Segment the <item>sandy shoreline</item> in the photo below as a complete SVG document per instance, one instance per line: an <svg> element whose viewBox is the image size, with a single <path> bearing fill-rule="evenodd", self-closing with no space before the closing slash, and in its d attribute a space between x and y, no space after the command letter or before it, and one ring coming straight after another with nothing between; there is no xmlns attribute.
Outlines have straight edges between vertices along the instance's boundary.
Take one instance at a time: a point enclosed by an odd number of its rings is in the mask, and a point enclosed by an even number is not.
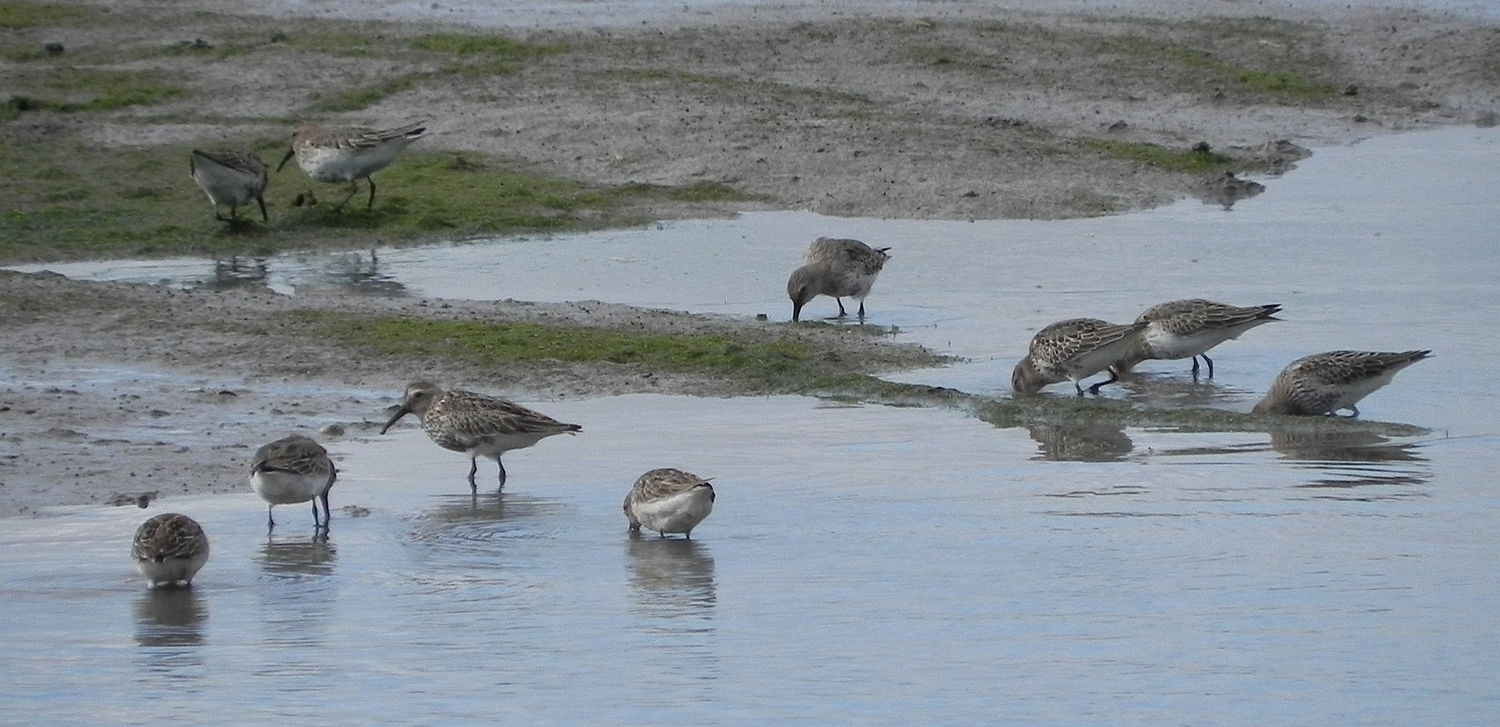
<svg viewBox="0 0 1500 727"><path fill-rule="evenodd" d="M362 123L425 117L439 130L431 146L512 158L595 184L724 184L760 198L739 208L803 209L833 215L939 219L1054 218L1125 211L1216 192L1214 175L1197 176L1091 149L1189 149L1199 141L1242 162L1268 183L1296 162L1295 146L1344 143L1371 135L1455 124L1493 124L1500 105L1500 63L1491 51L1498 29L1482 21L1401 10L1289 9L1257 3L1171 3L1147 12L1083 11L1079 4L938 3L881 5L879 14L854 14L835 4L729 9L584 30L566 21L528 30L537 42L587 43L587 50L453 87L422 87L337 118ZM445 371L407 371L381 360L346 361L329 348L302 347L241 332L247 321L293 304L265 291L173 293L164 289L93 286L40 276L0 276L0 372L0 515L33 514L45 506L245 490L244 466L257 443L335 423L356 435L373 425L407 382L420 375L532 400L638 391L723 395L700 379L664 376L625 378L586 367L531 366L497 377L457 363ZM292 53L261 69L218 64L191 81L220 100L213 122L125 111L83 122L72 131L99 143L142 145L284 133L269 117L294 113L312 86L292 72L306 57ZM1315 102L1290 100L1163 71L1173 65L1149 48L1122 72L1119 51L1144 35L1216 50L1219 76L1284 52L1303 54L1350 93ZM602 304L483 306L458 302L353 299L295 304L465 311L484 318L551 314L587 324L643 315L683 329L761 324L640 311ZM332 59L324 71L357 85L393 68L352 56ZM87 33L124 32L126 43L162 36L159 28L131 26L127 31L84 29L61 39L73 48L88 44ZM269 34L289 22L270 10L248 16L239 32ZM221 19L194 19L170 36L226 33ZM149 19L172 11L154 3L98 3ZM152 301L135 319L127 308L101 309L100 299L129 300ZM246 12L235 3L195 2L193 8L219 13ZM192 61L167 58L149 64L179 71ZM282 78L286 94L263 90ZM693 213L662 207L661 217Z"/></svg>

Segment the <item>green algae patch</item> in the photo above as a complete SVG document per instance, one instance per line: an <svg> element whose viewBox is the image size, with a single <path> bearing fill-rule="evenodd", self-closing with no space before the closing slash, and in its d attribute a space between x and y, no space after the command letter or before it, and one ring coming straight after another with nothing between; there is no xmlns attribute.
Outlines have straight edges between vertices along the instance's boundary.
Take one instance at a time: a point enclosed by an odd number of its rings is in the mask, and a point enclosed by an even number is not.
<svg viewBox="0 0 1500 727"><path fill-rule="evenodd" d="M1237 166L1234 159L1207 149L1173 149L1155 144L1112 140L1096 138L1080 138L1077 143L1089 149L1120 159L1139 164L1154 166L1170 171L1194 174L1221 172L1244 167L1243 163Z"/></svg>
<svg viewBox="0 0 1500 727"><path fill-rule="evenodd" d="M142 72L97 70L68 67L56 67L34 72L30 71L17 74L16 86L20 92L9 97L0 109L0 120L12 119L24 112L47 111L64 113L103 112L134 106L151 105L188 94L184 88L161 82L157 75Z"/></svg>
<svg viewBox="0 0 1500 727"><path fill-rule="evenodd" d="M707 377L740 394L837 392L870 396L891 386L870 375L869 371L935 365L946 360L917 347L856 343L853 349L832 337L807 336L779 327L708 328L681 333L569 324L386 317L312 311L292 313L298 327L311 327L343 346L384 357L461 363L486 367L521 364L595 364L623 367L637 372Z"/></svg>
<svg viewBox="0 0 1500 727"><path fill-rule="evenodd" d="M558 43L532 43L499 36L442 33L419 36L411 41L412 47L423 51L461 56L479 56L495 59L521 61L567 52L568 46Z"/></svg>
<svg viewBox="0 0 1500 727"><path fill-rule="evenodd" d="M386 242L416 242L513 233L558 232L644 224L643 206L662 203L718 203L747 197L719 184L673 187L633 184L600 187L532 173L481 155L408 151L378 174L375 207L367 209L368 189L364 182L342 211L331 208L348 193L349 185L314 183L292 162L280 173L273 173L265 196L271 220L263 224L256 209L240 209L244 222L231 226L215 220L206 198L188 175L189 145L102 148L65 135L41 134L14 127L0 131L0 263L179 254L265 254L311 246L367 245L372 233ZM287 147L285 139L263 138L245 144L273 167Z"/></svg>
<svg viewBox="0 0 1500 727"><path fill-rule="evenodd" d="M72 5L59 5L35 3L11 3L0 3L0 30L24 30L38 27L74 25L96 21L99 17L99 12L91 8Z"/></svg>

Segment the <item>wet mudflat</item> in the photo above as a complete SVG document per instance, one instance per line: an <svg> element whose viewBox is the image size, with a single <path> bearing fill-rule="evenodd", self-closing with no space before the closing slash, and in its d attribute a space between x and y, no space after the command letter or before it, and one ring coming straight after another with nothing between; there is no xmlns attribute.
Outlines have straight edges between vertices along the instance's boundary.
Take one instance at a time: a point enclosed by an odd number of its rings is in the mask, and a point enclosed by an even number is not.
<svg viewBox="0 0 1500 727"><path fill-rule="evenodd" d="M1500 134L1457 128L1323 150L1265 192L1226 211L1192 202L1141 214L1068 222L922 223L774 214L571 237L272 259L248 277L285 289L338 283L329 265L364 266L357 278L420 296L610 301L741 315L790 313L779 289L807 241L820 234L859 237L895 253L869 300L870 321L970 362L899 377L1000 395L1031 331L1057 319L1085 314L1126 321L1149 304L1184 295L1285 306L1284 319L1215 350L1218 378L1193 383L1185 362L1145 363L1143 377L1109 396L1245 410L1285 362L1332 348L1435 349L1361 407L1368 418L1419 424L1433 433L1395 441L1370 434L1178 433L1112 426L998 428L951 410L832 405L798 397L722 400L640 396L526 403L586 430L507 457L508 490L468 495L463 457L437 449L415 428L330 445L342 470L329 540L313 542L311 516L302 506L278 507L279 529L266 541L263 504L251 494L160 501L203 522L215 551L191 593L147 593L126 560L129 534L150 513L130 508L73 508L54 518L9 521L0 542L1 650L13 685L0 698L6 713L94 723L143 723L186 710L207 723L325 715L353 721L424 722L514 717L545 723L645 721L846 724L1031 722L1364 724L1469 722L1495 708L1500 629L1495 603L1497 394L1483 383L1500 346L1489 332L1500 256L1492 244ZM629 539L618 506L634 476L668 464L713 478L720 500L692 542ZM68 275L139 277L136 265L96 264ZM146 273L187 281L208 263Z"/></svg>

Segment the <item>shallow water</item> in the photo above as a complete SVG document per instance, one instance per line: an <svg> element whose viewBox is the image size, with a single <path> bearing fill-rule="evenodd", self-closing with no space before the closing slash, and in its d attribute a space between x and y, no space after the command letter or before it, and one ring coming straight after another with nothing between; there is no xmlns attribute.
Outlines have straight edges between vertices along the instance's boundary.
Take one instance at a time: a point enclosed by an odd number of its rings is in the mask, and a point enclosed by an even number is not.
<svg viewBox="0 0 1500 727"><path fill-rule="evenodd" d="M0 712L37 722L156 723L166 713L218 724L287 719L426 724L435 722L921 724L1486 724L1500 706L1497 547L1498 396L1483 381L1500 344L1488 331L1497 301L1494 220L1500 219L1500 130L1450 129L1325 150L1232 211L1190 202L1151 212L1076 222L931 223L773 214L565 237L368 253L273 258L263 278L284 290L339 281L325 271L337 261L386 292L554 300L591 298L711 312L787 316L781 285L805 243L818 234L855 236L896 249L868 304L872 322L972 362L901 377L998 394L1032 330L1061 317L1092 314L1126 321L1148 304L1186 295L1286 305L1285 319L1216 349L1217 380L1193 383L1183 362L1148 362L1144 382L1110 395L1244 410L1287 360L1326 348L1433 348L1436 354L1363 402L1366 417L1426 425L1434 434L1412 440L1249 433L1181 434L1105 425L999 429L951 410L831 405L796 397L721 399L646 396L527 403L586 430L506 457L511 483L497 496L484 466L479 496L469 496L462 457L436 448L411 426L372 440L332 443L342 472L329 540L314 543L307 509L281 506L274 538L264 536L264 505L252 495L161 499L154 506L199 518L215 552L190 593L147 593L126 559L130 533L148 514L132 508L71 508L43 520L6 520L0 544L0 662L8 665ZM635 475L668 464L714 478L719 502L691 541L627 538L619 504ZM189 279L208 262L152 267L112 264L67 268L73 275Z"/></svg>
<svg viewBox="0 0 1500 727"><path fill-rule="evenodd" d="M416 429L332 448L342 468L329 540L316 543L303 506L278 507L279 528L267 542L261 503L252 494L179 499L163 504L199 518L216 550L191 592L145 592L124 558L130 532L146 514L131 508L73 510L56 519L9 522L3 548L4 714L100 724L152 723L162 714L191 715L194 722L240 723L321 715L337 722L425 723L519 718L550 724L647 722L855 724L974 723L1465 724L1494 709L1497 625L1492 615L1495 494L1471 473L1497 466L1494 437L1384 447L1360 462L1307 459L1258 435L1172 435L1130 430L1134 451L1117 462L1050 462L1028 432L998 429L946 410L824 406L802 398L715 400L635 396L537 405L566 420L588 422L587 432L511 456L507 491L468 494L462 457L436 449ZM666 461L715 478L720 501L693 541L628 538L617 505L635 474ZM367 517L350 517L344 505L368 507Z"/></svg>

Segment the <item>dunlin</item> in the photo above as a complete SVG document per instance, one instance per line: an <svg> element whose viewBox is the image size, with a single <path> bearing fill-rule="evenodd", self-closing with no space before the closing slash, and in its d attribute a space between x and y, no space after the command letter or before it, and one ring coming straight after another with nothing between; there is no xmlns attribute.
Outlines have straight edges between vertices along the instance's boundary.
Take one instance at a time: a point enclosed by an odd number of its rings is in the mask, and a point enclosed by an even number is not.
<svg viewBox="0 0 1500 727"><path fill-rule="evenodd" d="M1136 322L1149 324L1135 336L1133 343L1122 358L1114 364L1115 371L1124 373L1143 360L1192 358L1192 373L1196 379L1200 369L1198 357L1202 357L1207 366L1209 379L1214 376L1214 362L1205 354L1208 350L1257 326L1282 319L1273 316L1280 311L1280 304L1241 307L1233 306L1202 299L1182 299L1151 306L1137 318Z"/></svg>
<svg viewBox="0 0 1500 727"><path fill-rule="evenodd" d="M376 189L372 175L392 162L403 149L425 135L426 130L422 123L384 130L356 127L324 128L312 123L303 123L294 129L291 147L277 167L278 172L295 155L298 164L311 179L323 182L349 182L350 192L334 209L339 211L357 192L357 180L366 179L370 187L367 207L372 207Z"/></svg>
<svg viewBox="0 0 1500 727"><path fill-rule="evenodd" d="M254 152L234 150L219 150L207 151L193 150L190 154L190 174L195 182L211 201L216 219L234 224L240 221L236 214L238 206L247 205L253 200L258 204L264 221L269 220L262 194L268 185L268 173L263 161ZM220 205L229 206L231 215L226 219L217 210Z"/></svg>
<svg viewBox="0 0 1500 727"><path fill-rule="evenodd" d="M659 468L647 472L637 479L624 501L623 508L631 531L638 533L642 526L657 532L663 537L670 533L681 533L690 539L690 532L711 513L715 499L714 489L708 481L690 473L671 468Z"/></svg>
<svg viewBox="0 0 1500 727"><path fill-rule="evenodd" d="M1148 326L1143 322L1124 325L1089 318L1076 318L1051 324L1038 331L1031 340L1028 354L1013 368L1012 387L1017 392L1031 394L1050 384L1072 379L1079 394L1083 393L1082 380L1109 368L1132 343L1134 334ZM1112 370L1109 379L1094 384L1087 390L1097 396L1101 387L1117 380L1117 376Z"/></svg>
<svg viewBox="0 0 1500 727"><path fill-rule="evenodd" d="M1353 418L1358 416L1357 402L1389 383L1397 372L1431 355L1429 350L1413 350L1402 352L1376 352L1341 350L1311 355L1294 361L1279 374L1262 400L1252 410L1259 414L1326 415L1348 408Z"/></svg>
<svg viewBox="0 0 1500 727"><path fill-rule="evenodd" d="M136 530L130 553L139 571L147 579L148 589L177 585L188 586L209 557L209 542L200 525L191 518L181 514L165 513L148 519Z"/></svg>
<svg viewBox="0 0 1500 727"><path fill-rule="evenodd" d="M309 437L293 435L269 443L259 448L253 458L250 475L251 486L258 495L268 503L268 528L276 527L270 512L275 505L313 501L312 508L316 528L328 528L331 518L328 496L337 476L337 471L325 448ZM323 503L323 518L319 522L318 499Z"/></svg>
<svg viewBox="0 0 1500 727"><path fill-rule="evenodd" d="M887 252L890 248L873 248L858 240L821 237L811 243L804 257L804 264L792 273L787 284L787 293L793 304L793 322L800 320L800 312L804 305L818 295L827 295L837 298L840 318L847 316L841 298L847 295L861 301L857 314L860 319L865 317L864 300L889 256Z"/></svg>
<svg viewBox="0 0 1500 727"><path fill-rule="evenodd" d="M468 478L472 490L476 492L477 457L483 456L495 459L499 469L499 484L502 489L508 477L500 457L507 451L531 447L544 438L554 435L581 431L581 425L563 423L508 400L457 389L445 391L433 383L417 382L407 386L401 405L381 430L382 434L408 413L415 413L420 419L422 427L432 441L443 448L467 454L472 460Z"/></svg>

